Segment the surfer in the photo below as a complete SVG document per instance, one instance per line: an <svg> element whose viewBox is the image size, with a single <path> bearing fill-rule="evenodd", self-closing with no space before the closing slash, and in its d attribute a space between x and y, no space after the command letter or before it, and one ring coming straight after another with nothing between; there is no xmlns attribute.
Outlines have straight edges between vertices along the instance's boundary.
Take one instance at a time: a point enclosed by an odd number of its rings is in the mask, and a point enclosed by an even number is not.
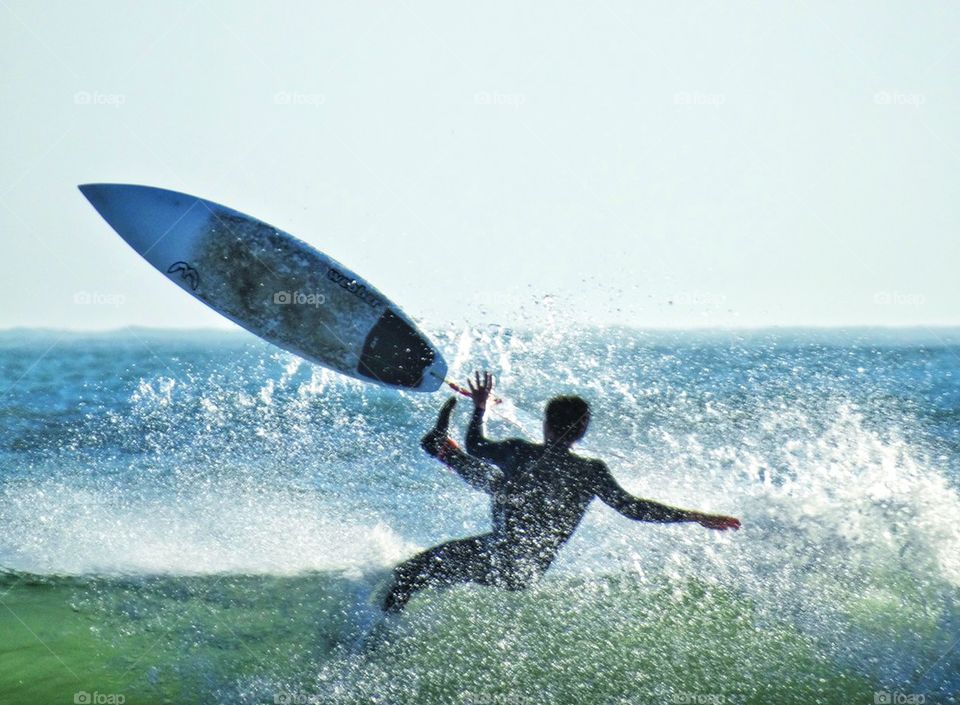
<svg viewBox="0 0 960 705"><path fill-rule="evenodd" d="M602 461L580 457L571 452L571 446L585 435L590 419L588 402L577 396L557 396L547 404L544 422L544 443L536 444L518 438L497 442L486 439L483 432L484 413L493 387L492 375L478 372L468 384L475 408L466 437L466 454L446 433L456 400L452 398L442 406L436 425L420 442L425 451L456 471L469 485L492 496L492 531L486 534L447 542L418 554L397 567L382 606L385 612L400 612L415 592L427 586L440 587L469 582L521 591L545 572L560 550L574 532L595 496L626 517L639 521L662 523L692 522L714 530L739 529L739 519L685 510L632 496L618 484Z"/></svg>

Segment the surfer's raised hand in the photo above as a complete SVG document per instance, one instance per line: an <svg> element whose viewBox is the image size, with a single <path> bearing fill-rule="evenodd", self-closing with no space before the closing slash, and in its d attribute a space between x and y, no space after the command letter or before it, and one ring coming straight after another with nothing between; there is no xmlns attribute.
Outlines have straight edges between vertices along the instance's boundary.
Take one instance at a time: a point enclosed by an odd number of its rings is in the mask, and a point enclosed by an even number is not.
<svg viewBox="0 0 960 705"><path fill-rule="evenodd" d="M741 523L739 519L733 517L721 515L697 514L693 520L706 528L722 531L730 529L737 530L741 527Z"/></svg>
<svg viewBox="0 0 960 705"><path fill-rule="evenodd" d="M488 371L484 371L482 379L480 372L476 371L474 380L468 378L468 386L476 409L484 410L493 388L493 377Z"/></svg>

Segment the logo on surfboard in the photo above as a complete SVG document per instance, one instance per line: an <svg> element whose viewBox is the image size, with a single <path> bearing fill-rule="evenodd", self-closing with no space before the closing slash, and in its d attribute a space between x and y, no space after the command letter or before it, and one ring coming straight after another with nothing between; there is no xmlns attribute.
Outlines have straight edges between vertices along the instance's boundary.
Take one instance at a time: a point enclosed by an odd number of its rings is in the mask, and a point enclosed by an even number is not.
<svg viewBox="0 0 960 705"><path fill-rule="evenodd" d="M188 263L183 261L177 261L171 265L167 270L168 274L180 273L180 278L188 283L192 291L196 291L199 285L200 280L199 273L195 268Z"/></svg>
<svg viewBox="0 0 960 705"><path fill-rule="evenodd" d="M377 309L384 305L383 301L375 295L363 284L345 275L336 269L332 267L327 270L327 277L332 281L361 300L372 308Z"/></svg>

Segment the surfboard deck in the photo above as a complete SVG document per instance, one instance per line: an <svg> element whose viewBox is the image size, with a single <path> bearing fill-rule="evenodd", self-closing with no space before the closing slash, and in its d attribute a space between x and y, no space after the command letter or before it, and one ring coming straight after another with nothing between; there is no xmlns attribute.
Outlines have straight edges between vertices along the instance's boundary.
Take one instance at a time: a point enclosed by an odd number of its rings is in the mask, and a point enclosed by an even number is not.
<svg viewBox="0 0 960 705"><path fill-rule="evenodd" d="M337 261L291 235L257 219L211 201L166 189L126 184L84 184L78 188L100 214L133 249L179 287L225 317L264 340L313 362L350 376L394 388L428 392L438 390L446 376L446 363L438 350L403 311L367 281Z"/></svg>

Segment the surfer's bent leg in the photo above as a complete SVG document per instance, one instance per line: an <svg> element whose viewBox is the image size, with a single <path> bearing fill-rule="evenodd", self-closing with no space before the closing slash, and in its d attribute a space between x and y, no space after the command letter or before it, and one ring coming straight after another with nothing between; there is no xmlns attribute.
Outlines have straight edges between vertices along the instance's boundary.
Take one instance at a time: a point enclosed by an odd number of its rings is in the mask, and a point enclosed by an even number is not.
<svg viewBox="0 0 960 705"><path fill-rule="evenodd" d="M415 592L426 587L445 587L460 583L471 582L487 585L493 582L492 562L489 550L489 534L448 542L424 551L398 566L394 571L394 579L382 605L384 611L393 613L400 612Z"/></svg>

